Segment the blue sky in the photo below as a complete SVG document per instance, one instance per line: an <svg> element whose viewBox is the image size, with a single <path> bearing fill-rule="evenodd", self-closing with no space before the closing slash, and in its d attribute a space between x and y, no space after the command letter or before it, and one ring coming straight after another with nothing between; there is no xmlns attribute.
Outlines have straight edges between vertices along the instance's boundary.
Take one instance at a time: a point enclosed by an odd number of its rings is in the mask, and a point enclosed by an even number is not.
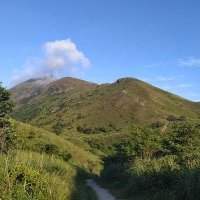
<svg viewBox="0 0 200 200"><path fill-rule="evenodd" d="M4 85L8 86L32 76L37 76L51 73L57 76L73 76L100 83L105 82L111 82L121 77L135 77L143 80L189 99L196 101L200 100L200 89L199 85L200 79L200 28L199 24L200 14L199 10L200 6L199 0L123 0L28 0L18 0L14 1L9 0L1 2L0 11L0 79Z"/></svg>

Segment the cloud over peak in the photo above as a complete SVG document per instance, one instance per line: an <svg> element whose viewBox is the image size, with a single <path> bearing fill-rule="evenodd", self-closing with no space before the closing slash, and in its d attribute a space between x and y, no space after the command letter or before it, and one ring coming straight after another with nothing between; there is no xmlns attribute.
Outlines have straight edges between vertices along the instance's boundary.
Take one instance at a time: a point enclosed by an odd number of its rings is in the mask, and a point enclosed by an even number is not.
<svg viewBox="0 0 200 200"><path fill-rule="evenodd" d="M35 78L45 76L52 76L73 75L76 73L80 73L84 70L91 66L91 62L90 61L83 52L79 50L74 42L70 39L65 39L67 40L61 40L49 41L44 44L43 45L43 55L39 58L29 59L21 69L22 70L15 70L12 80L13 83L18 83L25 80L32 78Z"/></svg>
<svg viewBox="0 0 200 200"><path fill-rule="evenodd" d="M51 68L61 68L66 66L71 67L69 66L73 67L76 64L78 64L84 67L88 67L90 66L90 62L88 58L84 55L84 53L77 49L77 47L75 43L70 40L72 39L68 39L64 40L58 40L45 43L44 48L46 56L47 65Z"/></svg>

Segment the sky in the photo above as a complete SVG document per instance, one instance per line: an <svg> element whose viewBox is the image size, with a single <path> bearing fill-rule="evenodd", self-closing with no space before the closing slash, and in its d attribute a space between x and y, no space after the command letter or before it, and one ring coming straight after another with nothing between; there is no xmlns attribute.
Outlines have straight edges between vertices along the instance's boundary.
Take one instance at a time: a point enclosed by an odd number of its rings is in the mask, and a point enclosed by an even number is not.
<svg viewBox="0 0 200 200"><path fill-rule="evenodd" d="M14 0L16 1L7 0L1 2L0 11L0 80L5 87L10 87L26 79L52 75L56 77L71 76L99 83L112 82L121 77L134 77L140 79L193 101L200 101L200 38L200 11L200 0L104 0Z"/></svg>

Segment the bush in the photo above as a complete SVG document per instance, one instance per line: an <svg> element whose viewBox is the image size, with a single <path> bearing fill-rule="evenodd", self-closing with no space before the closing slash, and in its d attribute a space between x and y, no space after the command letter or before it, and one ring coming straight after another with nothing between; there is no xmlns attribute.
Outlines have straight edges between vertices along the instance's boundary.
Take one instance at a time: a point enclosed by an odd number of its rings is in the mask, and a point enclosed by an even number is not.
<svg viewBox="0 0 200 200"><path fill-rule="evenodd" d="M61 134L65 126L65 124L62 120L58 120L60 121L56 122L56 124L52 127L54 132L58 135Z"/></svg>
<svg viewBox="0 0 200 200"><path fill-rule="evenodd" d="M169 115L167 118L168 121L172 122L177 121L178 118L177 117L173 115Z"/></svg>
<svg viewBox="0 0 200 200"><path fill-rule="evenodd" d="M155 123L154 121L151 125L151 128L155 129L153 128L159 128L163 126L165 124L163 122L157 121Z"/></svg>
<svg viewBox="0 0 200 200"><path fill-rule="evenodd" d="M86 128L79 126L77 128L78 133L79 132L81 132L85 134L89 134L93 133L93 129L92 128L88 128L84 127Z"/></svg>
<svg viewBox="0 0 200 200"><path fill-rule="evenodd" d="M106 128L104 127L94 127L96 128L84 127L78 126L77 129L77 131L85 134L91 134L95 133L93 134L98 133L103 133L107 132Z"/></svg>
<svg viewBox="0 0 200 200"><path fill-rule="evenodd" d="M165 134L156 129L146 128L134 133L132 138L125 141L120 141L115 147L115 151L106 160L102 174L102 179L108 185L115 190L117 186L119 187L123 198L139 200L171 200L169 199L178 200L193 200L200 199L200 193L199 195L200 185L200 133L199 124L189 121L182 117L174 119L174 117L169 120L173 120L173 123L169 123Z"/></svg>
<svg viewBox="0 0 200 200"><path fill-rule="evenodd" d="M0 84L0 153L8 153L8 151L14 147L15 136L14 133L11 122L9 118L9 115L12 110L13 106L13 105L10 100L10 95Z"/></svg>
<svg viewBox="0 0 200 200"><path fill-rule="evenodd" d="M41 146L41 151L48 154L53 154L57 155L59 153L59 149L56 145L52 144L45 144Z"/></svg>
<svg viewBox="0 0 200 200"><path fill-rule="evenodd" d="M72 157L73 156L69 153L67 152L63 152L58 155L65 161L69 161Z"/></svg>

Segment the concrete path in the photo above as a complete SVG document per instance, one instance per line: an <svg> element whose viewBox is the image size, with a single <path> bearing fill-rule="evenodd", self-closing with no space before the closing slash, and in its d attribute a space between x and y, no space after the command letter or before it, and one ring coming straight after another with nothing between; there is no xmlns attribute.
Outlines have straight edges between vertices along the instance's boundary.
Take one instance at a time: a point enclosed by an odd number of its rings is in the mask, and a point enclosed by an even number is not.
<svg viewBox="0 0 200 200"><path fill-rule="evenodd" d="M87 185L93 189L96 193L99 200L118 200L114 197L113 196L108 190L107 190L98 185L97 184L94 180L90 179L88 180L87 181Z"/></svg>

